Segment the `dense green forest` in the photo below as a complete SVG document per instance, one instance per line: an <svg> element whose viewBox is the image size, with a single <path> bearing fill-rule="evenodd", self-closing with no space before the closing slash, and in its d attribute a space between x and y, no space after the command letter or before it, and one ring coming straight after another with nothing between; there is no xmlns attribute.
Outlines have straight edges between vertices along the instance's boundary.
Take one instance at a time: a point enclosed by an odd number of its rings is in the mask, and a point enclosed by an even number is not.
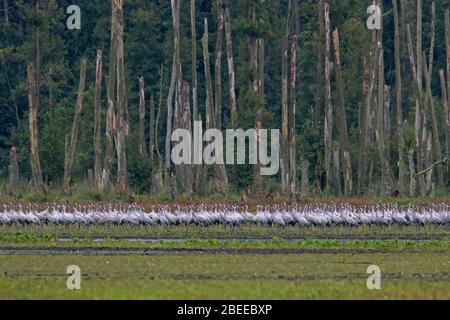
<svg viewBox="0 0 450 320"><path fill-rule="evenodd" d="M1 0L0 13L0 177L3 192L20 196L33 190L39 193L73 193L77 186L108 192L185 197L219 194L256 197L342 195L446 195L449 190L450 115L448 109L450 98L450 26L448 20L449 0L424 1L418 0L137 0L88 1L43 0ZM222 166L174 166L164 160L171 145L166 143L168 128L192 128L193 120L200 119L207 128L275 128L281 131L281 169L277 176L263 177L250 165ZM382 29L369 30L366 23L370 15L366 9L375 3L382 9ZM75 4L81 8L81 29L69 30L66 24L68 6ZM102 65L95 62L100 49Z"/></svg>

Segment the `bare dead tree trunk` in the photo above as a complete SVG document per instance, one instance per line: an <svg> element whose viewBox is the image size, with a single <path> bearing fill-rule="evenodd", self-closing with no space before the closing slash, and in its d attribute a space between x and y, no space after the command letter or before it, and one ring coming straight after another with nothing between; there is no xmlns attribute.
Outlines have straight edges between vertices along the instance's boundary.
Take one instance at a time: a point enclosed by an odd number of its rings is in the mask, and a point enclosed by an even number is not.
<svg viewBox="0 0 450 320"><path fill-rule="evenodd" d="M281 87L281 108L282 128L281 158L280 160L281 172L282 194L288 194L290 190L289 181L290 183L289 156L289 120L288 97L288 41L290 25L291 9L291 0L289 0L288 14L286 20L286 26L282 41L282 64Z"/></svg>
<svg viewBox="0 0 450 320"><path fill-rule="evenodd" d="M384 64L384 50L382 47L380 50L378 66L378 91L376 121L376 128L375 133L378 149L383 176L387 179L388 185L386 186L382 186L381 191L382 195L386 195L391 193L393 187L395 187L388 157L387 156L385 136L384 129L384 115L386 99L390 98L385 96Z"/></svg>
<svg viewBox="0 0 450 320"><path fill-rule="evenodd" d="M146 109L145 102L145 87L144 78L140 76L139 81L139 98L140 102L139 113L139 154L143 157L147 157L147 152L145 134L145 113ZM150 155L152 158L151 154Z"/></svg>
<svg viewBox="0 0 450 320"><path fill-rule="evenodd" d="M193 117L194 121L198 121L198 88L197 65L197 43L196 27L195 0L191 0L191 29L192 55L192 90L193 112Z"/></svg>
<svg viewBox="0 0 450 320"><path fill-rule="evenodd" d="M205 22L204 33L202 38L203 52L204 67L205 73L206 95L206 129L216 128L216 118L214 114L214 99L212 87L212 83L210 70L210 66L208 44L208 23L205 17ZM225 168L225 165L214 165L214 170L217 178L220 183L221 191L225 198L229 197L228 196L228 180ZM204 166L202 180L205 180L207 175L208 170L208 166Z"/></svg>
<svg viewBox="0 0 450 320"><path fill-rule="evenodd" d="M87 58L82 58L80 67L80 71L79 86L76 104L71 136L70 140L65 157L64 184L64 191L66 196L70 196L70 185L74 159L76 148L78 136L79 127L80 127L82 107L83 107L83 101L85 84L86 72Z"/></svg>
<svg viewBox="0 0 450 320"><path fill-rule="evenodd" d="M158 164L153 162L151 184L151 194L159 194L161 190L163 185L162 172L163 171L161 154L159 150L158 135L159 122L160 114L162 107L163 82L164 78L164 68L161 63L160 76L160 86L159 95L158 110L155 121L154 126L150 125L153 131L153 135L154 149L151 148L152 142L152 134L150 137L150 150L155 150L158 158Z"/></svg>
<svg viewBox="0 0 450 320"><path fill-rule="evenodd" d="M116 124L115 103L117 59L118 42L117 37L117 26L118 22L117 11L115 3L116 0L111 0L111 39L109 57L108 83L107 92L107 98L108 104L106 122L106 148L105 153L101 187L102 191L110 191L110 179L114 154L114 139L117 129Z"/></svg>
<svg viewBox="0 0 450 320"><path fill-rule="evenodd" d="M216 36L215 59L215 112L214 110L215 118L215 127L220 130L221 129L222 105L222 48L223 41L224 19L223 0L216 0L217 10L216 17L217 21Z"/></svg>
<svg viewBox="0 0 450 320"><path fill-rule="evenodd" d="M188 83L185 80L183 83L183 100L182 109L180 115L180 127L181 127L189 132L192 138L192 126L191 115L190 92L190 88ZM184 189L187 194L192 201L193 197L194 192L193 187L193 180L194 176L193 174L192 165L186 164L182 165Z"/></svg>
<svg viewBox="0 0 450 320"><path fill-rule="evenodd" d="M297 52L298 44L297 35L294 35L292 39L291 51L290 86L290 117L289 130L290 134L289 141L290 146L289 149L289 165L290 193L294 196L297 192L297 185L296 162L296 93L297 95L296 88L297 62Z"/></svg>
<svg viewBox="0 0 450 320"><path fill-rule="evenodd" d="M208 22L205 18L204 27L205 28L202 40L203 50L203 55L205 75L206 91L206 128L214 128L214 119L215 119L213 110L214 106L213 96L212 83L210 69L209 53L208 46Z"/></svg>
<svg viewBox="0 0 450 320"><path fill-rule="evenodd" d="M118 48L117 53L117 68L118 74L117 79L118 97L117 136L118 169L118 190L120 194L127 194L127 175L126 152L126 136L128 132L128 125L126 117L127 109L126 89L125 78L124 46L123 42L124 16L123 8L124 0L117 0L117 10L118 14L117 35Z"/></svg>
<svg viewBox="0 0 450 320"><path fill-rule="evenodd" d="M429 104L432 123L433 141L434 146L433 149L434 156L436 161L442 161L442 150L441 144L439 138L439 132L438 125L435 112L435 107L431 89L431 77L429 73L429 69L424 63L424 74L426 86L426 95L428 99L428 104ZM441 187L444 183L444 177L442 168L439 166L437 170L439 184ZM432 64L432 60L430 60L430 67ZM426 53L423 53L424 58Z"/></svg>
<svg viewBox="0 0 450 320"><path fill-rule="evenodd" d="M371 34L370 49L365 59L365 66L363 76L364 79L363 84L363 102L360 109L360 116L358 146L358 169L357 173L358 177L357 186L357 191L358 195L362 195L364 191L364 181L367 174L367 149L370 139L371 114L374 103L374 90L376 79L379 50L377 40L377 32L372 30Z"/></svg>
<svg viewBox="0 0 450 320"><path fill-rule="evenodd" d="M415 86L413 86L415 89L417 98L416 103L416 118L415 129L416 133L417 164L418 170L421 171L423 167L422 156L422 144L423 126L422 128L423 114L422 112L423 108L423 102L424 102L422 89L421 84L419 80L417 70L418 66L415 59L412 42L411 33L409 23L407 26L407 35L409 58L411 67L412 75ZM420 187L423 192L424 186L424 182L423 178L419 178Z"/></svg>
<svg viewBox="0 0 450 320"><path fill-rule="evenodd" d="M331 167L332 153L332 142L333 120L332 116L333 112L331 98L331 72L330 49L330 24L329 7L328 3L325 3L324 8L325 34L325 86L326 90L325 97L325 117L324 126L325 164L326 180L327 190L329 191L332 181L332 171Z"/></svg>
<svg viewBox="0 0 450 320"><path fill-rule="evenodd" d="M39 26L37 26L34 31L35 53L35 72L36 94L36 99L35 101L37 110L39 110L40 106L40 101L41 79L41 31ZM40 9L40 0L36 0L36 13L38 13L39 15Z"/></svg>
<svg viewBox="0 0 450 320"><path fill-rule="evenodd" d="M149 142L150 140L149 149L149 157L152 164L154 163L155 147L156 136L155 123L155 106L154 97L152 93L150 100L150 135Z"/></svg>
<svg viewBox="0 0 450 320"><path fill-rule="evenodd" d="M401 64L401 57L400 34L399 13L397 0L392 0L394 17L394 30L395 63L396 81L396 118L397 126L396 131L398 147L398 172L399 178L398 180L400 188L403 188L405 184L405 161L404 157L405 149L405 144L403 130L403 121L402 98L402 87Z"/></svg>
<svg viewBox="0 0 450 320"><path fill-rule="evenodd" d="M33 63L29 63L27 68L27 72L28 76L27 80L28 84L28 92L29 114L30 145L30 158L33 180L33 184L36 190L41 190L45 193L45 188L42 176L39 154L38 129L38 114L36 86L36 73L35 68Z"/></svg>
<svg viewBox="0 0 450 320"><path fill-rule="evenodd" d="M102 50L98 50L96 60L96 74L95 91L94 106L95 110L94 121L94 166L95 185L96 189L101 187L102 172L101 163L101 97L102 75Z"/></svg>
<svg viewBox="0 0 450 320"><path fill-rule="evenodd" d="M441 69L439 72L441 88L442 101L443 109L443 115L445 132L446 146L446 158L450 160L450 118L448 102L446 87L446 81L445 77L444 70Z"/></svg>
<svg viewBox="0 0 450 320"><path fill-rule="evenodd" d="M230 12L227 7L225 17L225 29L226 33L227 53L228 69L229 81L229 93L230 101L231 117L232 127L236 129L237 115L237 103L235 87L236 82L235 77L234 61L233 54L233 50L231 30Z"/></svg>
<svg viewBox="0 0 450 320"><path fill-rule="evenodd" d="M17 152L16 147L12 147L10 151L10 156L9 177L9 192L12 196L17 197L18 197L19 193L19 183L20 179L19 176L19 172L17 158Z"/></svg>
<svg viewBox="0 0 450 320"><path fill-rule="evenodd" d="M338 93L338 104L337 109L338 124L337 126L339 131L341 156L343 161L344 181L344 195L347 196L351 194L353 186L352 177L352 168L349 145L348 134L348 129L346 117L345 104L344 88L340 55L340 43L338 30L336 29L333 33L333 38L335 57L336 85Z"/></svg>

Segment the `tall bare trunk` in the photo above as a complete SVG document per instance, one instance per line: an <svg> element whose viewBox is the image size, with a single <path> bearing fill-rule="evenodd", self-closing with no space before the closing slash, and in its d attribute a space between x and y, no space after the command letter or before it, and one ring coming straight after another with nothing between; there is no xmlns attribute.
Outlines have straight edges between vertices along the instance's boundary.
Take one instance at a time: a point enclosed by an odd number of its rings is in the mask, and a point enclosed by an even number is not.
<svg viewBox="0 0 450 320"><path fill-rule="evenodd" d="M227 45L227 54L229 82L229 93L230 101L231 117L232 127L236 129L237 115L237 102L235 88L235 84L236 82L235 77L235 73L233 53L232 37L231 33L231 29L230 12L228 8L226 9L225 20L226 41Z"/></svg>
<svg viewBox="0 0 450 320"><path fill-rule="evenodd" d="M160 85L158 106L158 110L156 115L156 119L153 126L151 120L150 123L151 130L150 139L150 152L155 151L158 159L157 163L153 162L151 184L151 190L152 194L159 194L161 190L163 185L162 174L163 168L162 164L162 160L159 148L158 137L159 120L162 107L163 82L164 78L164 68L161 63L160 74ZM154 145L154 148L152 148L152 140ZM153 130L153 136L151 135Z"/></svg>
<svg viewBox="0 0 450 320"><path fill-rule="evenodd" d="M213 128L215 120L214 113L214 105L211 75L210 69L210 65L208 45L208 40L209 36L208 31L208 22L205 17L204 28L204 33L202 38L203 52L203 57L205 74L206 96L206 128Z"/></svg>
<svg viewBox="0 0 450 320"><path fill-rule="evenodd" d="M288 97L288 41L290 25L291 7L291 0L289 1L288 14L286 20L286 27L282 41L282 64L281 87L281 109L282 127L281 160L280 158L281 173L282 193L285 194L289 193L289 184L290 180L289 175L290 172L289 167L289 120Z"/></svg>
<svg viewBox="0 0 450 320"><path fill-rule="evenodd" d="M433 139L433 150L435 161L442 161L442 152L441 145L439 137L439 132L438 125L435 112L435 107L431 89L431 76L429 73L429 69L424 63L424 71L423 69L425 79L426 87L426 94L428 101L428 103L430 110L433 134L432 133ZM441 166L438 166L437 169L439 185L442 186L444 182L443 171ZM432 64L432 60L430 60L430 67ZM424 58L426 53L423 53Z"/></svg>
<svg viewBox="0 0 450 320"><path fill-rule="evenodd" d="M208 23L205 17L204 32L202 39L203 51L204 68L205 74L206 96L206 129L216 128L216 118L214 114L214 100L211 77L208 44ZM225 198L229 197L228 196L228 180L226 172L224 165L220 165L216 164L218 165L214 165L214 169L215 173L220 185L221 191ZM204 166L203 175L202 179L205 180L208 170L208 166Z"/></svg>
<svg viewBox="0 0 450 320"><path fill-rule="evenodd" d="M96 71L95 94L95 99L94 132L94 165L95 187L100 189L101 183L101 175L102 177L101 169L102 171L101 164L101 97L102 75L102 50L98 50L96 60Z"/></svg>
<svg viewBox="0 0 450 320"><path fill-rule="evenodd" d="M358 195L362 195L365 192L364 183L367 173L367 167L368 163L367 158L367 151L370 138L371 114L374 103L374 92L376 79L379 50L377 40L377 31L372 31L370 35L370 48L365 58L365 64L363 76L363 101L361 105L360 112L358 147L358 169L357 174L358 178L357 183L357 191Z"/></svg>
<svg viewBox="0 0 450 320"><path fill-rule="evenodd" d="M333 113L331 97L331 72L330 49L330 24L329 7L328 3L325 3L324 8L325 34L325 87L326 91L325 96L325 115L324 128L325 162L326 182L327 190L329 190L331 186L332 182L332 170L331 166L332 156L332 149Z"/></svg>
<svg viewBox="0 0 450 320"><path fill-rule="evenodd" d="M86 72L87 59L82 57L80 68L79 86L78 91L77 99L75 108L75 112L70 140L65 157L64 184L64 192L67 197L70 193L70 185L74 159L76 148L78 136L79 127L80 127L82 107L83 107L83 101L85 84Z"/></svg>
<svg viewBox="0 0 450 320"><path fill-rule="evenodd" d="M349 145L348 134L348 130L346 117L345 104L344 88L340 55L340 43L338 30L336 29L333 33L333 38L335 57L336 85L338 93L337 116L340 143L341 157L343 161L344 181L344 195L347 196L351 194L353 186L352 177L352 168Z"/></svg>
<svg viewBox="0 0 450 320"><path fill-rule="evenodd" d="M191 51L192 59L192 93L193 113L193 117L194 121L198 121L198 88L197 65L197 42L196 27L195 0L191 0L191 5L190 10L191 16L191 31L192 53Z"/></svg>
<svg viewBox="0 0 450 320"><path fill-rule="evenodd" d="M149 147L149 157L152 164L154 163L155 149L156 134L155 121L155 103L153 94L152 93L150 100L150 125L149 142L150 140Z"/></svg>
<svg viewBox="0 0 450 320"><path fill-rule="evenodd" d="M111 39L109 57L108 83L107 92L107 98L108 104L106 122L106 148L105 153L101 187L102 191L110 191L111 188L110 183L110 179L114 154L114 139L117 129L116 122L115 99L116 86L117 54L118 47L117 34L118 23L117 10L115 2L117 0L111 0Z"/></svg>
<svg viewBox="0 0 450 320"><path fill-rule="evenodd" d="M395 63L396 83L396 118L397 126L396 131L398 147L398 174L399 178L398 180L400 188L403 188L405 183L405 161L404 157L405 153L405 144L403 130L403 120L402 97L402 87L401 64L400 28L399 19L398 0L392 0L394 17L394 30Z"/></svg>
<svg viewBox="0 0 450 320"><path fill-rule="evenodd" d="M39 154L38 129L38 109L37 104L36 81L36 73L35 68L33 63L29 63L27 68L27 72L28 76L27 80L28 84L28 92L29 114L30 145L30 158L33 180L33 184L36 190L41 190L45 193L45 189L43 180L42 175Z"/></svg>
<svg viewBox="0 0 450 320"><path fill-rule="evenodd" d="M117 84L118 91L117 114L118 112L117 121L117 142L118 164L118 190L120 194L127 194L127 175L126 152L126 136L128 132L128 125L126 117L127 111L126 86L125 81L124 43L123 41L124 21L124 14L123 10L124 0L116 0L117 2L118 19L117 30L117 40L118 44L117 57L117 68L118 73Z"/></svg>
<svg viewBox="0 0 450 320"><path fill-rule="evenodd" d="M424 119L422 111L423 109L423 101L424 103L422 88L419 79L417 71L418 66L415 59L412 42L411 33L409 23L407 26L407 36L409 57L414 85L415 90L417 98L416 101L416 122L415 126L416 136L416 149L417 167L420 172L423 168L422 155L422 140L423 130L422 123ZM424 187L424 183L423 176L419 176L419 185L423 193Z"/></svg>
<svg viewBox="0 0 450 320"><path fill-rule="evenodd" d="M443 115L445 132L446 146L446 158L450 160L450 116L447 96L448 94L446 90L446 82L445 77L444 70L441 69L439 72L441 88L442 101L443 109Z"/></svg>
<svg viewBox="0 0 450 320"><path fill-rule="evenodd" d="M290 146L289 149L289 164L290 194L295 195L297 191L297 185L296 162L296 94L297 96L296 87L297 63L297 52L298 44L297 35L294 35L292 39L291 53L290 84L290 117L289 130L290 134L289 141Z"/></svg>
<svg viewBox="0 0 450 320"><path fill-rule="evenodd" d="M215 60L215 91L215 112L214 110L215 118L215 125L217 129L221 130L222 102L222 49L223 41L224 19L223 0L216 0L217 10L216 17L217 21L216 34Z"/></svg>
<svg viewBox="0 0 450 320"><path fill-rule="evenodd" d="M139 111L139 154L144 157L147 157L147 152L145 134L145 115L146 111L145 100L145 87L144 78L140 76L139 81L139 98L140 102Z"/></svg>
<svg viewBox="0 0 450 320"><path fill-rule="evenodd" d="M36 94L36 102L35 100L37 110L39 110L40 105L40 101L41 79L41 30L39 26L37 26L34 31L35 53L35 72ZM36 0L36 13L39 13L40 9L40 0Z"/></svg>

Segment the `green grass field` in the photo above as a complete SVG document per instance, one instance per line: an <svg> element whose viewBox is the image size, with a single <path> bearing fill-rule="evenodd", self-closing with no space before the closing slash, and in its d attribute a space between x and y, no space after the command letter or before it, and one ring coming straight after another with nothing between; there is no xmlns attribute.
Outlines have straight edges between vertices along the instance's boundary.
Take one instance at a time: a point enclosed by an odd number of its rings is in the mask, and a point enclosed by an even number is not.
<svg viewBox="0 0 450 320"><path fill-rule="evenodd" d="M183 242L165 242L153 244L131 243L124 241L114 241L99 243L88 241L72 241L62 244L47 238L15 237L0 240L0 248L85 248L161 248L182 250L176 253L167 252L145 255L62 254L54 255L45 254L37 255L24 253L11 255L0 254L0 299L450 299L450 245L448 240L416 242L392 241L378 241L374 242L354 241L343 243L310 240L292 243L276 239L271 241L247 243L235 241L220 243L213 240L190 240ZM70 291L66 287L67 276L66 269L70 264L80 266L82 275L81 290ZM382 273L382 290L367 290L366 283L368 275L366 271L369 265L379 265ZM202 253L187 253L181 249L204 249Z"/></svg>
<svg viewBox="0 0 450 320"><path fill-rule="evenodd" d="M66 226L48 225L32 225L10 226L0 225L0 236L10 236L18 233L36 236L43 236L87 238L99 237L138 238L170 239L183 238L200 238L204 239L215 238L238 239L272 239L273 237L301 239L311 238L322 239L410 239L437 239L450 238L450 230L449 226L429 225L421 227L411 226L398 226L394 225L388 226L363 226L351 227L343 226L321 227L309 227L289 226L285 227L254 225L244 225L237 227L218 225L206 227L198 226L167 226L163 225L141 226L122 225L118 226L109 225L95 226L70 225Z"/></svg>

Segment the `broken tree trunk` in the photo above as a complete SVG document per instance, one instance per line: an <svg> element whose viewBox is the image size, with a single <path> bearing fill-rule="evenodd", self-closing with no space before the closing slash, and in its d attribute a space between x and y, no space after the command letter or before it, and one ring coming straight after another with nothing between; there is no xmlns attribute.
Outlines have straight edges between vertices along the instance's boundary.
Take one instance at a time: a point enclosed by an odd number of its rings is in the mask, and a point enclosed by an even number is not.
<svg viewBox="0 0 450 320"><path fill-rule="evenodd" d="M232 128L236 128L237 124L237 104L235 86L236 82L235 77L235 70L234 65L233 50L231 30L230 12L228 8L226 9L225 20L226 41L227 47L227 54L229 82L229 96L230 102L231 118Z"/></svg>
<svg viewBox="0 0 450 320"><path fill-rule="evenodd" d="M19 172L17 158L17 149L13 146L10 151L10 156L9 177L9 192L12 196L17 197L18 197L19 193L19 183L20 179L19 176Z"/></svg>
<svg viewBox="0 0 450 320"><path fill-rule="evenodd" d="M106 129L106 144L101 188L103 192L110 191L110 179L114 154L114 138L116 134L116 121L115 108L116 78L117 50L118 46L117 37L117 12L115 2L115 0L113 0L111 8L111 37L109 57L108 83L107 92L107 106Z"/></svg>
<svg viewBox="0 0 450 320"><path fill-rule="evenodd" d="M39 154L38 129L38 109L37 104L36 81L36 73L35 68L33 63L30 63L27 68L27 72L28 92L29 114L30 145L30 158L33 180L34 189L43 191L45 193L45 188L42 175Z"/></svg>
<svg viewBox="0 0 450 320"><path fill-rule="evenodd" d="M95 93L94 104L95 102L94 129L94 167L95 185L96 189L101 187L101 179L102 175L101 168L101 97L102 75L102 50L98 50L96 60L96 72Z"/></svg>
<svg viewBox="0 0 450 320"><path fill-rule="evenodd" d="M87 58L82 58L80 66L80 70L79 85L76 104L75 108L75 112L72 129L70 141L67 147L67 151L65 155L64 186L64 191L66 196L70 196L70 184L73 165L77 142L79 129L81 120L81 115L83 104L84 91L86 74Z"/></svg>
<svg viewBox="0 0 450 320"><path fill-rule="evenodd" d="M324 142L325 150L324 157L325 161L326 183L326 190L329 191L332 183L332 170L331 166L332 158L332 149L333 113L331 98L331 72L330 49L330 24L329 7L328 3L325 3L324 8L325 34L325 87L326 91L325 96L325 110L324 133Z"/></svg>
<svg viewBox="0 0 450 320"><path fill-rule="evenodd" d="M337 87L338 95L337 111L339 136L340 143L341 157L343 161L344 181L344 195L349 196L352 192L353 185L352 178L352 168L350 154L348 135L348 131L345 108L344 85L343 83L342 68L340 56L340 43L338 30L336 29L333 33L333 38L335 57L336 86Z"/></svg>
<svg viewBox="0 0 450 320"><path fill-rule="evenodd" d="M146 109L145 102L145 87L144 78L140 76L139 81L139 99L140 103L139 110L139 154L143 157L147 157L147 152L145 134L145 113Z"/></svg>

